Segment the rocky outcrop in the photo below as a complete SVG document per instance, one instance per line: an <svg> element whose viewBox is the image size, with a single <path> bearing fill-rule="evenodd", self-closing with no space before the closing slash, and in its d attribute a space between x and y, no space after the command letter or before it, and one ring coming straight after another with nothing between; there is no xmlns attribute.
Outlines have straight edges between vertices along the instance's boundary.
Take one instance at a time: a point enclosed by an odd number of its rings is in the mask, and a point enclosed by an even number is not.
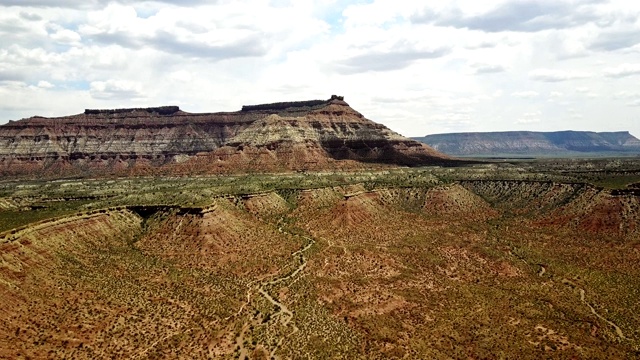
<svg viewBox="0 0 640 360"><path fill-rule="evenodd" d="M187 113L174 106L147 108L103 110L86 109L83 114L54 118L34 117L8 123L0 127L0 174L4 176L19 175L57 176L109 174L130 174L211 172L253 170L262 171L357 167L367 163L418 166L452 161L422 143L403 137L380 124L372 122L350 107L342 97L333 95L330 99L245 106L239 112L199 113Z"/></svg>
<svg viewBox="0 0 640 360"><path fill-rule="evenodd" d="M85 114L89 115L106 114L112 114L131 113L145 111L149 113L156 113L162 115L170 115L175 113L180 110L178 106L163 106L161 107L139 108L110 109L85 109Z"/></svg>
<svg viewBox="0 0 640 360"><path fill-rule="evenodd" d="M511 132L457 133L429 135L424 137L418 137L413 139L423 142L444 153L455 156L507 156L511 155L524 156L568 156L584 154L622 155L635 154L640 154L640 141L627 131L615 132L598 132L575 131L543 132L513 131Z"/></svg>

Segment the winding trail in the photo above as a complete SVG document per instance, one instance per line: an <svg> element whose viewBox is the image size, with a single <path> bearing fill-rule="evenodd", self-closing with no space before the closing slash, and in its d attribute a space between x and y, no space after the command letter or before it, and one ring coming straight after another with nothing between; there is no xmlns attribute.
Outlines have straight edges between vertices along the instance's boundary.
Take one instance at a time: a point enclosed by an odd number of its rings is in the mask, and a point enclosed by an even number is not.
<svg viewBox="0 0 640 360"><path fill-rule="evenodd" d="M564 284L578 290L579 292L580 301L588 307L593 315L605 322L615 329L615 332L618 337L623 340L633 340L625 336L623 332L619 326L610 320L606 318L597 312L595 308L586 300L586 293L584 289L579 287L575 283L570 280L564 278L560 281ZM537 274L540 277L544 276L547 271L546 265L540 264L535 264L541 268ZM513 251L509 251L509 254L523 261L525 264L530 265L530 264L524 257L516 255ZM548 275L552 278L554 276Z"/></svg>
<svg viewBox="0 0 640 360"><path fill-rule="evenodd" d="M586 301L585 296L585 290L581 288L579 288L580 298L581 301L588 306L592 313L599 318L607 323L614 328L616 333L618 337L624 340L630 340L629 338L625 337L623 332L622 331L616 324L599 314L591 304Z"/></svg>
<svg viewBox="0 0 640 360"><path fill-rule="evenodd" d="M248 284L247 299L241 306L239 311L225 320L240 316L251 302L251 295L256 292L275 307L278 310L272 313L263 314L258 311L256 315L251 316L243 323L241 331L235 338L235 345L239 352L239 359L248 359L250 351L244 345L246 332L254 326L264 326L270 323L276 322L285 327L290 327L291 331L279 337L275 345L269 351L270 359L280 359L275 353L282 345L286 339L299 331L299 329L292 320L294 316L294 312L281 302L276 299L269 293L268 288L278 284L291 280L297 280L307 264L307 259L304 254L316 243L313 238L292 233L285 230L279 225L277 230L283 234L304 239L306 243L304 247L292 253L291 257L298 260L299 264L295 270L286 275L267 281L262 281L266 277L271 277L271 275L267 275ZM278 225L285 219L281 218L278 222Z"/></svg>
<svg viewBox="0 0 640 360"><path fill-rule="evenodd" d="M563 278L561 282L566 285L573 289L577 289L579 293L580 301L586 305L594 315L614 328L617 335L620 339L625 340L632 340L624 336L620 327L610 320L598 313L595 309L590 303L586 301L585 290L581 288L576 284L572 281L565 278Z"/></svg>

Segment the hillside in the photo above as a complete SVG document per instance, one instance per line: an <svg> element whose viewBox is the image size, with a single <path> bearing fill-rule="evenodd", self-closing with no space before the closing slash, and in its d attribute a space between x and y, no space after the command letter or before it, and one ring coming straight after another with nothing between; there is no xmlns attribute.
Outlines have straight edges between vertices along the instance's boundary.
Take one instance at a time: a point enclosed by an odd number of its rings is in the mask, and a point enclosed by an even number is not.
<svg viewBox="0 0 640 360"><path fill-rule="evenodd" d="M111 175L219 173L246 171L268 171L358 168L385 165L400 165L411 166L437 164L450 161L446 156L421 143L401 136L382 125L367 119L348 105L341 97L333 96L328 100L318 100L244 106L241 111L212 113L187 113L174 106L147 108L104 110L87 110L82 114L55 118L33 117L0 125L0 176L34 175L39 177Z"/></svg>
<svg viewBox="0 0 640 360"><path fill-rule="evenodd" d="M525 173L505 163L467 168L411 168L364 172L194 177L1 182L0 220L32 219L22 226L5 226L0 233L0 324L0 358L94 358L385 359L634 359L640 357L640 225L640 199L635 191L614 191L569 179L563 182L548 180L507 180L551 174ZM35 222L39 212L57 215ZM567 176L565 172L551 172L557 179ZM564 168L576 169L569 160Z"/></svg>
<svg viewBox="0 0 640 360"><path fill-rule="evenodd" d="M543 132L517 131L509 132L461 133L437 134L414 138L444 153L454 156L525 156L560 156L601 155L629 155L640 154L640 141L628 132L597 132L575 131Z"/></svg>

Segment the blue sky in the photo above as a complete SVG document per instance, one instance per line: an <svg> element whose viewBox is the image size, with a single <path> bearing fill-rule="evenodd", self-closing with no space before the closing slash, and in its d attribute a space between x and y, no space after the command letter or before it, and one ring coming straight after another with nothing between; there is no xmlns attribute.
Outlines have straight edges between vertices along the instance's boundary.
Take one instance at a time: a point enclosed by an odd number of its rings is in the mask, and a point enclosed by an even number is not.
<svg viewBox="0 0 640 360"><path fill-rule="evenodd" d="M299 1L276 0L216 1L0 0L0 123L35 115L58 116L80 113L86 108L102 108L177 105L190 112L235 111L244 104L326 98L337 93L365 116L409 137L445 132L527 130L541 131L570 130L612 131L627 130L640 137L640 3L617 0L430 1L426 3L401 0L346 1L342 0Z"/></svg>

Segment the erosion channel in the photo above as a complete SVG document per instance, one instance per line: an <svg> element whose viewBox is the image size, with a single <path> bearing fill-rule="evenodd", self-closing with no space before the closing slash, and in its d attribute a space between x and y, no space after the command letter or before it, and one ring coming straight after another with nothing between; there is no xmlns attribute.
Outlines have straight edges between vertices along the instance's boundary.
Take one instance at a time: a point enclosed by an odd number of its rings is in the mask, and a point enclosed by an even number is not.
<svg viewBox="0 0 640 360"><path fill-rule="evenodd" d="M250 354L256 349L249 349L245 347L245 342L247 338L251 338L251 331L257 327L272 328L281 326L291 331L285 332L278 337L276 336L268 339L267 344L261 344L265 350L269 352L269 359L281 359L276 353L286 339L300 330L293 321L294 313L284 304L280 301L276 300L269 292L275 290L275 285L283 283L294 282L307 265L307 260L304 254L315 244L315 240L309 237L296 234L286 231L282 225L284 218L281 218L278 222L278 232L289 236L302 238L306 243L304 247L291 254L292 260L300 265L291 272L283 274L267 280L259 280L257 284L249 283L247 293L247 302L243 304L240 309L233 317L239 317L244 316L246 319L242 324L240 332L236 338L236 349L239 359L248 359ZM258 310L248 315L245 310L256 293L273 305L272 310L262 311ZM284 272L285 268L280 270Z"/></svg>

